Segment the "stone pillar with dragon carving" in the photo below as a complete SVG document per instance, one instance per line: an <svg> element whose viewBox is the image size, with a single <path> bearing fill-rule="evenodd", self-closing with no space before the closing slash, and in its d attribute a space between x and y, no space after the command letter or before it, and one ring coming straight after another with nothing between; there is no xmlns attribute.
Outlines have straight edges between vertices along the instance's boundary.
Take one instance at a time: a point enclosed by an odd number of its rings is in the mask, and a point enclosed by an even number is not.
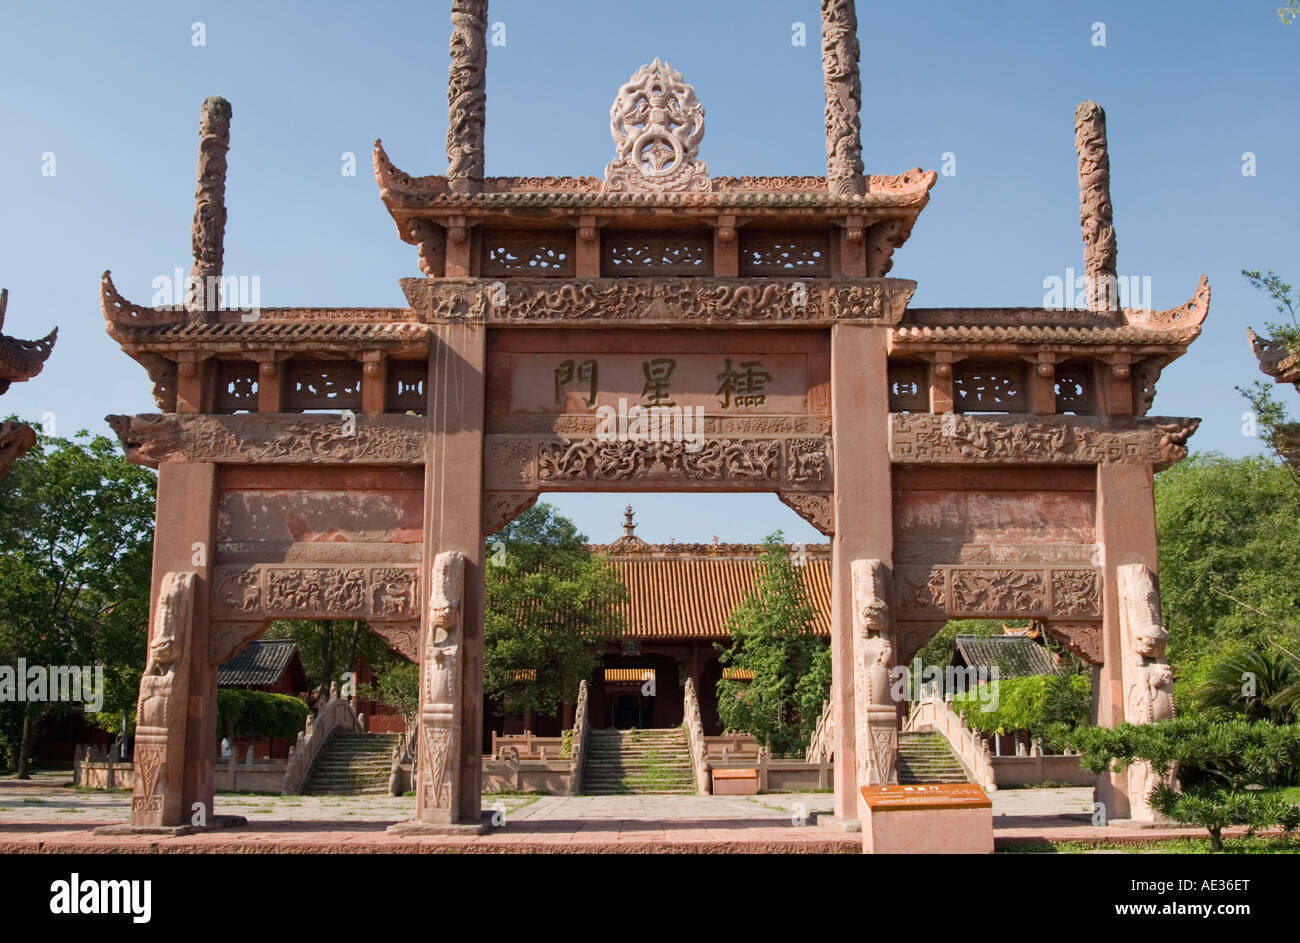
<svg viewBox="0 0 1300 943"><path fill-rule="evenodd" d="M821 0L821 22L825 99L827 178L829 191L836 196L860 196L866 194L866 181L862 156L860 111L862 94L859 67L860 50L857 35L857 20L854 0Z"/></svg>
<svg viewBox="0 0 1300 943"><path fill-rule="evenodd" d="M1104 312L1120 311L1117 275L1117 248L1110 191L1110 171L1104 109L1094 101L1085 101L1078 106L1075 113L1075 132L1080 198L1080 219L1085 252L1086 295L1089 310Z"/></svg>
<svg viewBox="0 0 1300 943"><path fill-rule="evenodd" d="M432 566L425 628L420 652L421 680L416 820L438 824L455 824L460 807L461 687L461 654L463 643L463 599L465 584L465 557L457 551L438 553Z"/></svg>
<svg viewBox="0 0 1300 943"><path fill-rule="evenodd" d="M192 323L213 323L220 305L219 288L223 269L224 235L227 218L225 195L230 126L232 111L230 103L221 97L209 97L202 104L200 127L200 142L192 235L193 262L186 293L185 308Z"/></svg>
<svg viewBox="0 0 1300 943"><path fill-rule="evenodd" d="M890 581L889 570L880 560L853 560L851 565L853 606L853 660L857 777L857 786L893 784L897 782L898 708L890 692L890 672L895 660L889 590Z"/></svg>
<svg viewBox="0 0 1300 943"><path fill-rule="evenodd" d="M1157 554L1152 467L1140 464L1102 464L1097 467L1097 540L1102 549L1102 664L1098 667L1095 696L1097 725L1111 727L1126 722L1147 724L1173 715L1171 676L1163 651L1167 637L1160 615L1157 576ZM1154 817L1145 799L1152 785L1149 770L1133 768L1099 777L1095 796L1108 821L1118 819L1150 820Z"/></svg>
<svg viewBox="0 0 1300 943"><path fill-rule="evenodd" d="M1163 625L1157 581L1151 569L1141 564L1127 564L1117 567L1124 701L1124 720L1130 723L1151 723L1172 718L1174 714L1172 670L1165 655L1168 634ZM1129 819L1147 821L1156 818L1147 798L1157 782L1149 763L1133 763L1123 775L1128 781Z"/></svg>
<svg viewBox="0 0 1300 943"><path fill-rule="evenodd" d="M479 193L483 191L485 162L484 151L486 99L485 75L487 51L486 36L488 9L488 0L452 0L451 18L453 27L450 42L451 65L449 69L447 151L448 161L447 182L451 192L461 194Z"/></svg>
<svg viewBox="0 0 1300 943"><path fill-rule="evenodd" d="M193 572L168 572L162 580L154 608L147 663L140 685L134 755L135 776L131 805L131 825L137 827L176 827L189 822L183 802L183 785L189 708L190 654L196 578Z"/></svg>

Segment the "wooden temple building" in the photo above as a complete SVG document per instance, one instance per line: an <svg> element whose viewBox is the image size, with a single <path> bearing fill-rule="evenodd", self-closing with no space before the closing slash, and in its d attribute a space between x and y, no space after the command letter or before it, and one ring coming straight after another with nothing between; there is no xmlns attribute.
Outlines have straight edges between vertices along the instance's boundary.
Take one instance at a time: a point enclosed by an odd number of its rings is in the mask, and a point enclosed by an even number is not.
<svg viewBox="0 0 1300 943"><path fill-rule="evenodd" d="M1153 473L1184 457L1198 419L1149 416L1159 376L1199 334L1210 303L1208 283L1188 278L1191 300L1161 311L1120 307L1104 112L1088 101L1061 128L1074 134L1088 293L1081 307L913 307L914 281L890 276L938 178L933 170L869 175L862 161L858 27L853 0L821 0L822 62L827 159L825 176L712 176L703 159L704 109L689 82L664 61L635 65L608 115L614 151L601 176L493 177L485 175L487 0L452 0L446 174L410 176L376 143L378 197L422 275L402 280L405 307L222 309L225 168L232 109L214 98L202 110L192 292L184 307L161 309L128 302L105 274L101 307L111 336L147 370L159 412L110 419L131 459L159 468L150 656L141 685L132 820L138 828L187 823L194 802L212 803L216 669L278 618L362 618L422 667L414 830L481 829L482 637L486 539L547 491L773 492L831 540L829 565L836 816L858 818L859 785L896 783L899 713L886 679L950 618L1036 619L1093 667L1097 723L1148 722L1172 715L1172 684L1158 595ZM1137 765L1097 781L1109 819L1149 817L1150 772ZM594 170L599 154L574 157Z"/></svg>

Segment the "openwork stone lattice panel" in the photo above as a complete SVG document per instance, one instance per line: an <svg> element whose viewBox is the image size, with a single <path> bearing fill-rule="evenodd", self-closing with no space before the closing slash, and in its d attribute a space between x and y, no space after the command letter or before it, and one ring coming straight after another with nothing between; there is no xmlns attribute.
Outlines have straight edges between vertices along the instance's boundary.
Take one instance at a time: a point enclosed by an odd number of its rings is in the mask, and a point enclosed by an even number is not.
<svg viewBox="0 0 1300 943"><path fill-rule="evenodd" d="M980 462L1003 464L1095 464L1112 463L1149 464L1159 471L1187 456L1186 442L1199 426L1200 419L1166 417L1125 420L1085 417L973 417L969 416L895 413L890 416L890 456L895 464L939 464Z"/></svg>
<svg viewBox="0 0 1300 943"><path fill-rule="evenodd" d="M280 565L214 566L212 609L216 617L261 616L272 618L345 618L395 620L419 618L418 597L419 571L417 567L391 565L319 567Z"/></svg>
<svg viewBox="0 0 1300 943"><path fill-rule="evenodd" d="M900 617L927 618L942 615L952 618L975 617L1097 619L1101 617L1101 571L1094 568L961 567L951 566L923 567L900 566L895 569L895 590Z"/></svg>
<svg viewBox="0 0 1300 943"><path fill-rule="evenodd" d="M751 230L746 228L740 231L739 268L741 276L760 277L827 277L830 272L829 258L830 250L829 234L824 232L785 232L766 230Z"/></svg>
<svg viewBox="0 0 1300 943"><path fill-rule="evenodd" d="M928 382L928 369L925 363L890 363L888 371L889 395L889 408L891 412L928 412L930 408Z"/></svg>
<svg viewBox="0 0 1300 943"><path fill-rule="evenodd" d="M1092 365L1082 364L1056 365L1054 382L1055 408L1057 413L1073 413L1079 415L1088 415L1096 412L1096 400Z"/></svg>
<svg viewBox="0 0 1300 943"><path fill-rule="evenodd" d="M121 441L128 461L151 467L167 461L210 462L220 464L325 464L408 465L423 464L425 453L425 422L418 416L381 415L373 417L257 413L226 416L190 414L149 414L105 417Z"/></svg>
<svg viewBox="0 0 1300 943"><path fill-rule="evenodd" d="M605 440L593 438L571 440L520 436L487 436L485 443L485 489L496 491L518 491L534 489L585 488L596 482L633 487L656 482L740 490L828 490L833 482L830 443L828 438L723 438L702 436L694 441Z"/></svg>
<svg viewBox="0 0 1300 943"><path fill-rule="evenodd" d="M606 277L629 277L685 275L704 276L713 274L712 235L708 233L659 235L641 232L604 232L602 236L601 274Z"/></svg>
<svg viewBox="0 0 1300 943"><path fill-rule="evenodd" d="M428 366L426 361L392 360L387 365L387 383L385 397L385 411L398 413L413 412L418 415L424 415L427 409L427 394Z"/></svg>
<svg viewBox="0 0 1300 943"><path fill-rule="evenodd" d="M486 322L520 325L572 322L584 326L606 322L617 325L644 324L698 325L716 323L769 325L775 323L812 324L845 321L874 321L896 325L915 290L916 282L898 279L771 279L659 278L651 279L605 278L559 282L551 279L519 278L498 282L486 280L403 279L402 287L415 312L427 322Z"/></svg>
<svg viewBox="0 0 1300 943"><path fill-rule="evenodd" d="M953 370L953 403L955 412L1016 412L1024 409L1027 398L1025 394L1025 370L1023 364L1011 363L960 363Z"/></svg>
<svg viewBox="0 0 1300 943"><path fill-rule="evenodd" d="M574 232L570 230L486 230L480 236L481 255L480 270L483 277L529 275L558 277L573 275Z"/></svg>
<svg viewBox="0 0 1300 943"><path fill-rule="evenodd" d="M251 361L235 361L220 360L213 365L215 387L213 399L213 413L233 413L241 411L256 411L258 401L258 364Z"/></svg>
<svg viewBox="0 0 1300 943"><path fill-rule="evenodd" d="M362 368L360 362L339 360L325 361L291 362L286 365L287 383L285 407L288 411L307 410L360 410L362 402L361 388Z"/></svg>

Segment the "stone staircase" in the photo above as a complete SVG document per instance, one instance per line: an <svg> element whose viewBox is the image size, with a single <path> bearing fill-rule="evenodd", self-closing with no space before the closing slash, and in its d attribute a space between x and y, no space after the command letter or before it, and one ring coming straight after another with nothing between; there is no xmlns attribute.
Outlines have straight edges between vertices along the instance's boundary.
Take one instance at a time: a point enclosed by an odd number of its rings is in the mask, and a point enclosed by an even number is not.
<svg viewBox="0 0 1300 943"><path fill-rule="evenodd" d="M583 775L582 790L584 795L608 795L627 794L650 795L694 795L696 791L689 746L684 729L678 728L645 730L590 730Z"/></svg>
<svg viewBox="0 0 1300 943"><path fill-rule="evenodd" d="M330 736L313 766L303 794L388 795L392 750L403 746L403 736L399 734L370 734L339 731Z"/></svg>
<svg viewBox="0 0 1300 943"><path fill-rule="evenodd" d="M947 742L942 735L935 733L901 733L898 742L898 780L900 784L945 783L966 783L968 779L959 761L952 753Z"/></svg>

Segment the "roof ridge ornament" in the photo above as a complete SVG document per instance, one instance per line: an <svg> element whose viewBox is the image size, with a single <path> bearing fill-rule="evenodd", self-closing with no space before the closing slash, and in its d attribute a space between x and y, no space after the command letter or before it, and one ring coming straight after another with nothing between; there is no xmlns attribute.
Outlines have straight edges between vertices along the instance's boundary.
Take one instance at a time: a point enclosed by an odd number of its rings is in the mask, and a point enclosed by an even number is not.
<svg viewBox="0 0 1300 943"><path fill-rule="evenodd" d="M705 134L704 111L692 86L667 63L655 58L653 62L638 69L620 89L610 110L610 128L618 156L606 166L604 188L608 192L658 193L694 191L708 192L713 188L706 164L697 159L700 142Z"/></svg>

